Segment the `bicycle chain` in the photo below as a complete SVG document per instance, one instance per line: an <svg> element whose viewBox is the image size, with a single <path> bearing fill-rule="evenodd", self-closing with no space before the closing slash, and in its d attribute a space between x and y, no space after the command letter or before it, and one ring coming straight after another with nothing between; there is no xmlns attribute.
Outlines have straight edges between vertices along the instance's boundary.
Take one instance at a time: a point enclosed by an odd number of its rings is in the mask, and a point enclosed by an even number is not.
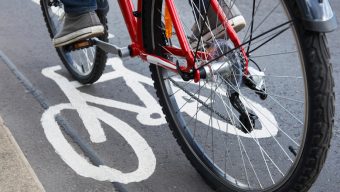
<svg viewBox="0 0 340 192"><path fill-rule="evenodd" d="M239 57L242 68L243 74L245 72L246 60L244 56L241 51L237 51L236 54L238 54L238 59Z"/></svg>

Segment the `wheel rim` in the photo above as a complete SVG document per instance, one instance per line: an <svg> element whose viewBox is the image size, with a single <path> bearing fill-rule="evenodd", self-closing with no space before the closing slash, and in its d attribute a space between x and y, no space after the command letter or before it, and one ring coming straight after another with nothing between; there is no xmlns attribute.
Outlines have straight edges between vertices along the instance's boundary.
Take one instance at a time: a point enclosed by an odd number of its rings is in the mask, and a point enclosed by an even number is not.
<svg viewBox="0 0 340 192"><path fill-rule="evenodd" d="M71 51L65 51L64 48L57 48L66 62L68 67L78 76L83 77L89 76L94 67L95 60L96 56L96 46L91 47L79 50ZM52 1L50 0L46 0L45 5L46 11L48 15L48 20L53 36L59 31L62 26L63 21L65 13L64 12L63 5L60 1L56 0ZM57 4L48 4L51 2L55 2Z"/></svg>
<svg viewBox="0 0 340 192"><path fill-rule="evenodd" d="M299 49L299 45L296 39L293 27L282 32L278 30L274 33L266 35L251 44L253 52L251 67L256 68L258 64L265 71L266 90L269 98L262 102L255 93L242 86L234 86L234 90L241 95L241 99L248 109L254 112L259 118L256 125L261 125L249 133L244 133L238 128L243 126L239 119L238 114L230 103L227 95L229 90L234 84L230 80L222 78L218 74L216 80L211 82L203 80L198 84L191 82L185 82L177 75L158 67L158 78L162 81L163 89L167 103L184 139L190 146L190 150L197 154L201 154L200 161L212 170L216 178L237 190L272 190L278 188L292 174L299 160L304 144L307 125L307 96L305 72ZM278 1L273 1L271 9L267 3L267 13L263 13L265 19L258 21L258 25L253 26L253 35L260 30L262 25L267 25L266 18L274 14L281 15L286 14L285 7ZM182 15L190 6L186 6L175 0L187 37L193 37L189 23L198 19L192 18L190 22L189 15ZM160 48L168 58L182 62L184 60L171 54L163 47L162 42L154 46ZM249 34L250 28L243 29L244 43L251 35ZM272 45L266 44L269 48L264 46L256 47L267 40L279 34L271 41ZM240 8L243 14L247 8L238 1L231 1ZM261 10L262 0L255 2L255 11ZM234 126L228 125L223 117L228 117ZM279 42L286 44L280 49L276 46ZM173 37L170 42L175 46L177 40ZM164 18L164 6L157 10L163 10L161 14ZM277 66L277 62L284 62L285 65ZM285 15L286 21L290 20L289 16ZM250 24L252 19L246 19ZM164 28L162 23L158 28ZM210 137L210 144L206 143ZM278 50L282 52L271 52ZM205 102L208 106L201 104ZM252 14L252 9L248 8ZM264 29L272 28L268 26Z"/></svg>

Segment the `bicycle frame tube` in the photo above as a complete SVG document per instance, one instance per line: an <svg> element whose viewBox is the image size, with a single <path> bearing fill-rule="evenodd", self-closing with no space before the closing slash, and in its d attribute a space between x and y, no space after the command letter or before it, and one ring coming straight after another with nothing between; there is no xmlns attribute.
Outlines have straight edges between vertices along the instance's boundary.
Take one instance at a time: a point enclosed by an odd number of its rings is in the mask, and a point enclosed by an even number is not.
<svg viewBox="0 0 340 192"><path fill-rule="evenodd" d="M142 4L142 0L138 0L138 7L137 11L134 11L134 6L131 0L118 0L119 5L123 15L131 40L131 45L129 46L131 51L131 57L138 56L147 61L154 64L159 65L172 71L177 72L176 64L170 61L158 56L149 54L146 53L143 46L142 31L142 23L141 16ZM180 57L186 57L187 65L184 70L187 72L196 67L195 64L194 52L190 48L189 43L187 39L173 0L165 0L166 5L168 8L176 33L178 40L179 40L180 48L171 47L166 45L165 50L170 53ZM220 22L222 23L225 28L228 35L236 48L241 45L241 42L232 26L228 23L228 19L220 6L217 0L210 0L211 6L216 13ZM209 54L204 52L198 51L197 56L198 58L206 60L210 58ZM240 49L246 61L246 70L248 63L248 59L245 52L242 46ZM195 77L195 80L199 79L199 77Z"/></svg>
<svg viewBox="0 0 340 192"><path fill-rule="evenodd" d="M134 6L131 0L118 0L119 5L126 24L132 43L130 47L132 51L131 56L135 56L139 55L142 50L143 46L142 35L142 31L141 27L142 23L141 19L138 15L141 11L142 1L140 0L138 2L138 11L134 13ZM136 15L133 14L135 13Z"/></svg>
<svg viewBox="0 0 340 192"><path fill-rule="evenodd" d="M187 62L187 67L186 71L192 70L195 64L195 61L193 53L190 48L189 43L187 40L183 27L181 23L175 6L173 0L166 0L166 4L169 10L169 11L177 36L178 39L183 52L186 56Z"/></svg>
<svg viewBox="0 0 340 192"><path fill-rule="evenodd" d="M244 58L246 63L245 70L245 74L249 73L248 72L248 58L245 51L243 47L240 47L240 44L241 46L241 41L238 37L238 36L233 27L229 24L228 19L220 5L219 6L218 0L210 0L210 5L217 15L219 20L222 24L226 30L228 36L233 43L234 45L234 47L239 47L242 54Z"/></svg>
<svg viewBox="0 0 340 192"><path fill-rule="evenodd" d="M150 63L162 66L163 67L174 72L177 72L176 68L176 64L161 57L149 54L146 53L143 46L142 31L142 21L140 16L142 8L142 0L138 0L138 7L137 11L134 11L135 9L133 4L131 0L118 0L119 5L126 24L130 37L131 41L131 45L129 46L130 50L130 56L133 57L138 56L142 59L149 62Z"/></svg>

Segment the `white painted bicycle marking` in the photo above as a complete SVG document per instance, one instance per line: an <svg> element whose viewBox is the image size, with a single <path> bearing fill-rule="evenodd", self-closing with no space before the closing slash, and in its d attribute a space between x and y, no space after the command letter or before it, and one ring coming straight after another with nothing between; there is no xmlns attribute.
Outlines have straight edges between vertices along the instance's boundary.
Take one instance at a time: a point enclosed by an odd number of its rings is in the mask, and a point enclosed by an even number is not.
<svg viewBox="0 0 340 192"><path fill-rule="evenodd" d="M108 113L96 107L90 107L88 108L94 112L91 114L111 127L123 137L133 149L138 159L138 169L129 173L123 173L120 171L104 165L97 167L87 161L84 157L77 153L63 135L58 124L55 120L55 115L60 114L62 110L77 110L70 104L59 104L48 109L42 116L42 123L47 139L51 143L55 150L70 167L81 176L88 177L101 181L105 181L118 182L126 184L132 182L138 182L146 179L152 175L156 166L156 159L151 149L145 140L134 129L124 122Z"/></svg>
<svg viewBox="0 0 340 192"><path fill-rule="evenodd" d="M212 127L217 130L231 134L249 138L266 138L276 136L278 132L278 124L273 114L269 110L257 103L245 97L241 97L242 103L244 103L245 107L249 109L254 112L259 119L262 129L254 129L250 134L242 132L239 128L237 128L233 125L229 124L222 120L212 117L212 123L209 125L206 123L210 121L210 114L205 113L201 109L197 114L197 120L202 123ZM176 97L178 106L184 106L182 110L190 116L196 118L196 114L197 102L186 102L190 99L187 94L183 91L176 92ZM231 106L229 106L230 108L227 107L227 111L229 111L230 118L234 119L235 124L239 124L238 120L235 120L235 116L238 117L238 114L231 114L230 110ZM201 95L200 96L201 101L209 101L205 104L210 104L211 100ZM221 90L217 90L218 94L223 95L226 93ZM210 85L206 85L208 89L210 89Z"/></svg>
<svg viewBox="0 0 340 192"><path fill-rule="evenodd" d="M83 93L76 89L84 85L73 82L69 82L65 77L55 72L61 69L61 66L50 67L42 70L42 74L56 82L71 103L53 106L44 112L41 120L47 139L51 143L55 150L68 165L81 176L88 177L98 180L124 183L137 182L144 180L151 176L155 170L156 160L152 150L143 137L140 136L131 126L110 114L99 108L88 105L88 103L93 103L130 111L138 114L137 120L146 125L160 125L166 123L157 102L141 83L152 84L151 80L139 74L130 74L135 72L127 70L124 73L123 65L121 59L108 59L108 65L114 66L115 71L104 74L102 79L96 83L103 82L121 77L125 79L127 83L136 94L141 94L140 97L146 107L142 107L126 103L97 97ZM82 156L76 152L63 135L58 124L55 120L55 116L63 110L76 110L83 122L85 127L90 135L91 141L97 143L106 141L106 137L100 122L101 120L119 133L129 144L134 151L138 159L138 169L130 173L123 173L118 170L105 166L101 166L97 167L90 163ZM159 114L159 118L151 118L151 114ZM124 77L134 77L134 80L129 80ZM135 81L139 78L141 82ZM124 75L119 75L122 71Z"/></svg>
<svg viewBox="0 0 340 192"><path fill-rule="evenodd" d="M145 107L140 106L111 99L103 98L80 92L78 88L85 86L75 81L69 81L64 77L56 72L62 68L59 66L50 67L42 70L42 74L56 83L64 93L70 102L53 106L44 112L41 121L47 138L57 153L77 174L98 180L124 183L137 182L147 179L153 174L156 166L156 158L150 147L142 136L125 122L97 107L88 104L94 104L128 111L137 114L137 119L141 124L151 126L161 125L166 123L164 116L160 107L156 100L143 85L154 85L151 79L125 68L121 60L117 58L112 58L108 60L107 65L112 67L113 71L104 74L95 84L101 83L117 79L122 78L131 89L140 99L143 103ZM106 141L105 132L101 126L100 121L104 122L120 134L129 144L136 154L138 161L138 169L129 173L122 173L121 171L105 166L95 166L89 162L86 158L77 153L63 135L61 130L55 119L55 115L60 114L62 110L76 110L90 136L91 141L95 143L100 143ZM263 128L260 130L254 130L251 136L242 132L236 128L220 120L213 118L213 128L231 134L237 134L244 137L249 137L260 138L274 136L279 132L275 127L277 123L273 115L266 108L248 99L245 103L246 107L255 112L259 118ZM183 109L188 115L195 116L197 104L193 102L186 105ZM202 111L198 113L198 121L207 124L210 116ZM178 105L185 104L187 95L183 92L179 91L176 96L178 99ZM153 114L158 114L156 119ZM206 100L202 96L201 100ZM221 126L217 127L218 123Z"/></svg>
<svg viewBox="0 0 340 192"><path fill-rule="evenodd" d="M66 78L56 73L52 70L59 70L61 69L60 65L55 67L49 68L42 71L42 74L51 79L53 79L62 90L63 92L70 101L70 102L75 110L76 109L80 117L83 121L85 127L89 133L91 141L95 143L101 143L106 141L106 137L103 129L98 119L95 115L94 113L87 104L87 101L82 97L80 92L73 86L72 86Z"/></svg>

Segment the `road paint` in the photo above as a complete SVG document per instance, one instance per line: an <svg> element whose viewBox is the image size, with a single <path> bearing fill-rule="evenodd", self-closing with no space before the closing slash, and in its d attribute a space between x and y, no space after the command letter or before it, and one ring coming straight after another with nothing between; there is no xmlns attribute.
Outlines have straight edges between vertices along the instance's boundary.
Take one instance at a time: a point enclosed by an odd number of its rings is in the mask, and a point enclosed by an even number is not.
<svg viewBox="0 0 340 192"><path fill-rule="evenodd" d="M91 141L95 143L101 143L106 141L106 137L99 121L95 116L93 112L88 106L83 98L77 90L73 86L69 84L67 79L56 73L54 73L50 70L44 70L43 69L42 74L54 80L62 89L62 90L66 96L70 101L79 114L80 117L83 121L84 125L88 132L89 132ZM50 69L62 69L60 68L62 67L58 66L57 67L49 68Z"/></svg>
<svg viewBox="0 0 340 192"><path fill-rule="evenodd" d="M74 101L77 104L78 108L85 108L86 102L124 110L132 112L137 114L137 119L140 123L145 125L154 126L161 125L166 123L162 110L157 101L144 86L145 85L153 86L153 81L149 78L125 68L123 64L121 59L117 58L110 58L107 62L107 67L112 67L114 71L103 74L102 77L93 85L100 83L117 79L122 78L131 89L139 98L145 107L141 107L141 106L105 98L97 97L79 91L75 88L79 88L89 85L84 85L79 83L75 81L69 81L64 77L55 72L61 69L61 66L57 66L46 68L42 70L42 74L56 82L58 86L62 89L66 96L71 98L70 101ZM154 114L157 114L157 118L154 117ZM92 133L89 131L90 135Z"/></svg>
<svg viewBox="0 0 340 192"><path fill-rule="evenodd" d="M89 177L101 181L107 181L124 183L137 182L144 180L152 175L156 166L156 158L151 148L142 136L126 123L101 109L87 104L92 103L100 105L122 109L133 112L137 114L137 120L144 125L160 125L166 123L160 107L155 99L146 89L143 84L153 85L151 79L129 70L124 67L121 60L117 58L112 58L108 60L108 65L113 67L115 71L104 74L98 83L119 78L123 78L128 86L139 96L145 107L142 107L118 101L97 97L92 95L80 92L77 88L84 86L67 80L66 78L56 72L61 69L61 66L56 66L43 69L42 74L56 82L71 103L59 104L51 107L44 112L41 121L45 133L48 140L54 148L57 154L78 174L85 177ZM105 166L96 166L87 161L87 159L76 152L76 151L63 135L60 127L55 120L55 116L61 113L62 110L76 110L90 136L92 142L104 142L106 137L100 122L101 120L119 133L129 144L137 156L138 162L138 169L129 173L122 173L121 171ZM159 114L157 118L152 118L151 114Z"/></svg>
<svg viewBox="0 0 340 192"><path fill-rule="evenodd" d="M241 130L233 125L227 123L214 117L211 118L212 124L209 125L208 122L210 122L210 114L205 113L201 109L197 114L197 121L198 121L219 131L225 132L229 134L237 135L248 138L265 138L272 137L277 135L279 126L273 114L269 110L257 103L243 96L244 97L239 97L247 109L253 111L259 119L261 125L261 129L254 129L250 134L242 132ZM182 110L190 116L195 118L196 114L197 102L186 102L191 99L186 97L189 96L183 91L177 91L176 96L177 106L183 106ZM225 104L226 111L229 112L230 119L238 118L238 114L233 113L231 109L232 107ZM203 101L207 101L206 104L209 105L210 103L207 97L200 95L200 99ZM216 90L218 94L216 95L225 95L226 91L220 90ZM235 120L235 125L240 123L236 120ZM212 88L208 85L206 85L207 89Z"/></svg>
<svg viewBox="0 0 340 192"><path fill-rule="evenodd" d="M40 105L43 109L47 110L50 106L48 102L40 90L33 86L32 82L20 71L18 69L14 63L0 50L0 58L7 66L23 86L34 98ZM73 139L74 143L78 145L83 152L93 164L98 166L104 164L100 159L96 153L94 151L91 146L86 143L80 136L80 135L75 129L71 127L66 119L61 115L57 115L55 118L58 124L62 127L66 134L70 136ZM119 183L115 182L111 182L115 190L119 191L124 192L126 191L124 187Z"/></svg>
<svg viewBox="0 0 340 192"><path fill-rule="evenodd" d="M120 134L133 149L138 159L138 169L129 173L124 173L116 169L104 165L96 166L88 162L86 158L76 152L76 151L64 136L59 126L54 117L58 114L60 114L62 110L77 110L69 103L67 104L61 104L51 107L46 111L44 113L41 120L44 131L48 140L54 148L57 154L78 174L85 177L89 177L101 181L105 181L118 182L126 184L132 182L138 182L146 179L150 177L154 171L156 166L156 159L151 149L145 140L131 127L126 123L106 112L96 107L90 107L96 117L104 122Z"/></svg>
<svg viewBox="0 0 340 192"><path fill-rule="evenodd" d="M97 107L90 106L89 103L110 107L127 111L137 114L136 118L141 124L149 126L155 126L165 124L166 122L160 106L157 101L146 89L143 85L148 85L153 86L153 81L149 78L125 68L121 60L117 58L108 59L107 65L112 67L114 71L106 73L94 84L101 83L119 78L123 78L128 87L130 87L143 103L145 107L106 98L102 98L78 91L83 85L75 81L70 81L56 72L62 68L61 66L56 66L43 69L41 74L51 79L59 86L70 102L53 106L46 110L42 117L41 121L47 138L61 158L76 172L81 176L88 177L101 181L107 181L124 183L137 182L147 179L153 174L156 166L156 158L147 142L131 127L126 123L110 114ZM96 166L91 163L84 157L77 153L72 146L63 135L59 125L55 120L55 116L61 113L62 110L76 110L90 136L90 140L94 143L104 143L107 139L105 133L101 125L100 121L104 122L119 133L129 144L136 154L138 161L138 169L129 173L122 173L121 171L108 167L104 165ZM244 137L261 138L276 136L278 132L278 125L272 113L268 110L257 103L247 98L242 98L246 107L254 112L259 117L262 128L254 130L251 134L246 134L234 126L212 117L212 127L217 130L227 133ZM193 102L186 105L182 110L189 115L194 116L196 112L197 103ZM197 115L199 121L207 125L211 116L201 111ZM187 95L180 91L176 96L179 107L187 101ZM64 15L63 10L52 8L52 12L62 18ZM31 0L35 3L39 4L39 0ZM110 39L115 36L109 34ZM201 100L206 100L202 96ZM157 114L158 118L153 118Z"/></svg>
<svg viewBox="0 0 340 192"><path fill-rule="evenodd" d="M40 5L40 0L32 0L32 2L33 2Z"/></svg>
<svg viewBox="0 0 340 192"><path fill-rule="evenodd" d="M101 83L121 78L125 81L127 85L139 98L142 102L144 106L140 106L111 99L94 96L87 93L82 93L77 89L88 85L82 85L74 81L70 81L65 77L57 73L61 66L48 67L42 70L42 74L56 83L70 101L70 103L59 104L51 107L44 112L41 121L47 138L54 148L57 154L75 171L81 176L88 177L101 181L107 181L124 183L137 182L147 179L153 174L156 166L156 158L150 147L142 136L125 122L97 107L88 104L94 104L128 111L137 114L136 118L141 124L149 126L161 125L166 123L164 116L157 101L146 89L143 85L148 85L152 86L153 82L151 79L128 69L124 66L121 59L117 58L109 58L107 64L114 69L112 72L105 73L95 84ZM136 154L138 161L138 169L130 173L122 173L121 171L108 167L104 165L96 166L87 161L87 159L76 152L76 151L63 135L61 130L58 124L55 120L55 116L61 113L64 110L76 110L90 136L92 142L102 142L106 141L105 133L99 121L102 121L118 132L129 144ZM259 130L255 130L250 134L245 134L237 128L220 120L213 118L213 128L220 131L245 137L261 138L275 136L279 130L276 129L277 123L273 115L265 108L249 99L245 98L244 102L247 108L252 110L260 119L263 128ZM182 109L189 115L194 116L197 103L193 102L188 104ZM201 123L208 124L210 117L206 112L200 111L197 118ZM183 91L179 91L176 96L178 100L178 105L183 105L187 100L187 96ZM151 118L152 114L158 114L159 118ZM202 96L202 100L206 99Z"/></svg>

